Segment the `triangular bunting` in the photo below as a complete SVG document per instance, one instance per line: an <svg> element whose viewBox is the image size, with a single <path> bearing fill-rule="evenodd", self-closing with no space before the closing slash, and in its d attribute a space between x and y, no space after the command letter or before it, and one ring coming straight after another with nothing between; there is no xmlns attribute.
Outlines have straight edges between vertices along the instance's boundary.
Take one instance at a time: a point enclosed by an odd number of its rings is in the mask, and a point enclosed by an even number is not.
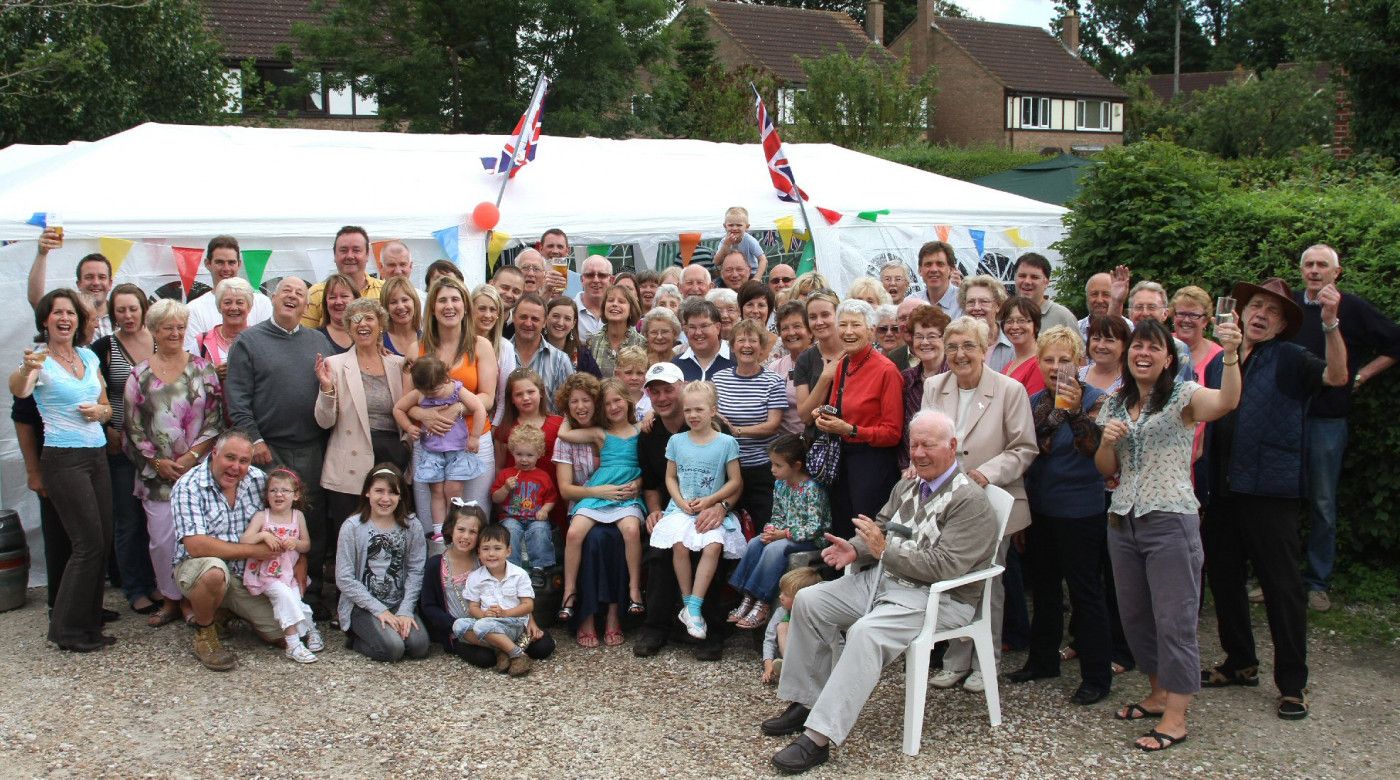
<svg viewBox="0 0 1400 780"><path fill-rule="evenodd" d="M455 263L460 264L459 256L460 252L459 248L460 226L455 225L433 232L433 235L447 257Z"/></svg>
<svg viewBox="0 0 1400 780"><path fill-rule="evenodd" d="M979 260L985 253L985 231L981 230L971 229L969 233L974 243L976 250Z"/></svg>
<svg viewBox="0 0 1400 780"><path fill-rule="evenodd" d="M816 270L815 261L815 252L814 243L809 241L804 246L795 272L799 275Z"/></svg>
<svg viewBox="0 0 1400 780"><path fill-rule="evenodd" d="M185 247L170 247L174 253L178 274L187 300L194 281L198 273L204 249Z"/></svg>
<svg viewBox="0 0 1400 780"><path fill-rule="evenodd" d="M829 225L834 225L844 216L839 212L818 206L815 207L823 217Z"/></svg>
<svg viewBox="0 0 1400 780"><path fill-rule="evenodd" d="M611 244L590 244L587 248L587 256L595 256L608 257L612 249Z"/></svg>
<svg viewBox="0 0 1400 780"><path fill-rule="evenodd" d="M34 212L30 218L25 223L42 229L47 228L47 222L48 214L45 212Z"/></svg>
<svg viewBox="0 0 1400 780"><path fill-rule="evenodd" d="M382 263L382 252L384 248L391 240L380 240L371 243L372 251L376 266L376 269L380 277L383 278L384 274Z"/></svg>
<svg viewBox="0 0 1400 780"><path fill-rule="evenodd" d="M879 209L881 210L865 211L859 212L856 216L860 219L873 222L877 222L880 215L888 215L891 211L888 209Z"/></svg>
<svg viewBox="0 0 1400 780"><path fill-rule="evenodd" d="M114 278L125 259L134 245L134 241L119 238L105 237L99 237L99 250L110 262Z"/></svg>
<svg viewBox="0 0 1400 780"><path fill-rule="evenodd" d="M250 284L256 289L260 289L266 269L273 250L265 249L255 249L251 250L243 250L242 257L246 276Z"/></svg>
<svg viewBox="0 0 1400 780"><path fill-rule="evenodd" d="M1018 248L1026 248L1031 246L1031 242L1026 239L1021 235L1020 228L1014 227L1004 230L1004 235L1010 240L1012 244Z"/></svg>
<svg viewBox="0 0 1400 780"><path fill-rule="evenodd" d="M687 266L691 261L694 252L701 240L702 235L698 232L685 232L678 235L680 250L680 254L683 266Z"/></svg>
<svg viewBox="0 0 1400 780"><path fill-rule="evenodd" d="M775 218L775 224L779 232L782 242L785 251L791 251L791 246L794 233L794 217L790 215Z"/></svg>
<svg viewBox="0 0 1400 780"><path fill-rule="evenodd" d="M488 265L493 275L496 269L497 264L501 254L511 239L511 235L502 231L492 231L489 239L487 252L488 260Z"/></svg>
<svg viewBox="0 0 1400 780"><path fill-rule="evenodd" d="M936 230L939 241L945 243L949 243L950 230L950 226L946 225L937 225Z"/></svg>

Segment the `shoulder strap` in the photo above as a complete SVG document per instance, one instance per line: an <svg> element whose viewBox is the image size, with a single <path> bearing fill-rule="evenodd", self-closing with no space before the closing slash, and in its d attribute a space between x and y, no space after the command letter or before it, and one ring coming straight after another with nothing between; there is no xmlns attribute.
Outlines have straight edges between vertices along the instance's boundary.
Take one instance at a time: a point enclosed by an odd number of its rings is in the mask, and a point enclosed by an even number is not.
<svg viewBox="0 0 1400 780"><path fill-rule="evenodd" d="M841 413L844 390L844 386L847 378L846 368L848 367L847 358L844 356L839 358L838 371L839 378L835 406L838 418Z"/></svg>

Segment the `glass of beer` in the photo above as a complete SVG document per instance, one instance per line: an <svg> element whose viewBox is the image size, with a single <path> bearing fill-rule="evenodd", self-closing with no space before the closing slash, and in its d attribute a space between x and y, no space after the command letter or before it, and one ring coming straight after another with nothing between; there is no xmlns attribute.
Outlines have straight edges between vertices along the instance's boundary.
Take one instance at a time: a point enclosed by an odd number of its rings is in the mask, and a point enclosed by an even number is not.
<svg viewBox="0 0 1400 780"><path fill-rule="evenodd" d="M567 278L568 272L568 262L567 258L557 258L552 261L552 269Z"/></svg>
<svg viewBox="0 0 1400 780"><path fill-rule="evenodd" d="M45 222L47 227L55 231L61 247L62 245L64 233L63 220L60 214L53 212L46 213Z"/></svg>
<svg viewBox="0 0 1400 780"><path fill-rule="evenodd" d="M1057 370L1056 375L1055 398L1055 408L1062 410L1071 410L1073 406L1069 394L1069 388L1078 382L1077 373L1073 366L1068 364L1062 364Z"/></svg>

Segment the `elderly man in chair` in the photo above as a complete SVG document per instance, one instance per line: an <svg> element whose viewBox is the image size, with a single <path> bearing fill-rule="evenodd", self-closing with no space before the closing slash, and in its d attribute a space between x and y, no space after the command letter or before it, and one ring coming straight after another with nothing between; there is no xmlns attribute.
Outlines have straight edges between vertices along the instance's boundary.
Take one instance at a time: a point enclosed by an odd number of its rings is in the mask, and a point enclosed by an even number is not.
<svg viewBox="0 0 1400 780"><path fill-rule="evenodd" d="M778 688L779 698L792 702L784 712L762 723L762 731L770 736L801 733L796 740L773 756L774 767L786 772L803 772L828 760L831 743L843 743L886 665L902 654L923 625L931 584L968 574L990 562L999 543L998 522L982 488L963 474L956 461L956 442L952 420L939 411L923 410L910 423L910 456L916 476L899 482L874 521L862 515L854 520L857 535L848 541L828 534L823 559L835 568L878 561L883 565L799 591L792 612L787 656ZM942 630L966 625L973 619L983 583L977 582L941 595L937 629ZM833 666L831 649L841 630L847 631L843 653Z"/></svg>

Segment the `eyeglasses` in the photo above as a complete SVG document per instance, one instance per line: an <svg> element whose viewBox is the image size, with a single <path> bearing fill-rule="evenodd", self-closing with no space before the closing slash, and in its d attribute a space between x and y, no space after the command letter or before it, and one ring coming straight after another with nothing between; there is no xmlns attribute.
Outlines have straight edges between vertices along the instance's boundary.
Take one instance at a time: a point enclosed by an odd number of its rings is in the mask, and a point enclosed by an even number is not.
<svg viewBox="0 0 1400 780"><path fill-rule="evenodd" d="M588 279L600 279L607 278L612 275L606 272L595 271L593 272L587 272L582 274L582 277Z"/></svg>
<svg viewBox="0 0 1400 780"><path fill-rule="evenodd" d="M1022 317L1009 317L1002 322L1002 326L1023 326L1032 324L1032 320Z"/></svg>
<svg viewBox="0 0 1400 780"><path fill-rule="evenodd" d="M915 334L912 338L913 341L923 343L923 342L936 343L942 341L942 336L936 333L932 334L925 333L923 334Z"/></svg>
<svg viewBox="0 0 1400 780"><path fill-rule="evenodd" d="M882 334L891 334L898 333L899 329L899 325L881 325L876 328L877 333Z"/></svg>
<svg viewBox="0 0 1400 780"><path fill-rule="evenodd" d="M776 285L779 284L790 284L795 282L795 276L788 277L769 277L770 284Z"/></svg>
<svg viewBox="0 0 1400 780"><path fill-rule="evenodd" d="M1136 304L1131 307L1131 311L1136 312L1153 313L1166 307L1164 307L1158 304Z"/></svg>
<svg viewBox="0 0 1400 780"><path fill-rule="evenodd" d="M273 487L268 489L269 495L294 495L297 491L293 488Z"/></svg>
<svg viewBox="0 0 1400 780"><path fill-rule="evenodd" d="M1177 312L1174 316L1175 319L1180 320L1184 320L1190 322L1199 321L1205 319L1207 315L1203 313L1185 312Z"/></svg>
<svg viewBox="0 0 1400 780"><path fill-rule="evenodd" d="M953 354L962 353L972 354L982 349L974 342L959 344L945 344L945 351Z"/></svg>

